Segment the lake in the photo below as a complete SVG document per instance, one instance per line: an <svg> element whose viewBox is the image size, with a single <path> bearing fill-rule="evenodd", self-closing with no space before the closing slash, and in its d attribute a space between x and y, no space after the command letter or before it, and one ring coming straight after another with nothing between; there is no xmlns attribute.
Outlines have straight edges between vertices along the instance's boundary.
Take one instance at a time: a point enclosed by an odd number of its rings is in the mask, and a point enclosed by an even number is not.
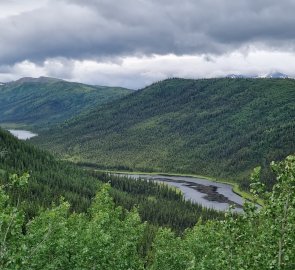
<svg viewBox="0 0 295 270"><path fill-rule="evenodd" d="M26 130L20 130L12 129L7 130L13 135L19 139L22 140L26 140L36 136L37 136L39 135Z"/></svg>
<svg viewBox="0 0 295 270"><path fill-rule="evenodd" d="M137 180L135 179L144 179L161 183L165 183L169 185L177 188L181 190L183 194L185 199L200 204L205 207L210 208L221 211L226 211L230 205L234 205L234 212L243 212L242 207L244 200L241 196L233 192L232 186L228 184L216 182L209 180L195 177L179 176L171 176L140 174L121 174Z"/></svg>

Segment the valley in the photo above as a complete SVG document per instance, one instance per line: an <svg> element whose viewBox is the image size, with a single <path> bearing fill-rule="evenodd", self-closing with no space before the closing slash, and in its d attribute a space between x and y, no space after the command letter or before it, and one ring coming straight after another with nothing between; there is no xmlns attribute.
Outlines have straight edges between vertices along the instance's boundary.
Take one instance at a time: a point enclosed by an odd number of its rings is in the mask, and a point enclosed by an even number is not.
<svg viewBox="0 0 295 270"><path fill-rule="evenodd" d="M205 220L213 218L221 218L223 214L213 210L205 208L199 204L184 200L183 195L179 192L166 186L162 186L144 180L140 181L135 181L129 177L125 176L110 176L104 172L99 172L92 170L85 170L78 167L74 164L66 161L62 161L48 152L37 148L30 143L30 140L23 141L19 140L8 132L0 128L0 183L5 186L9 181L9 176L16 173L18 174L29 173L30 177L30 181L27 189L20 194L20 200L24 200L22 207L26 214L27 218L32 218L37 214L40 208L44 208L50 207L53 202L58 203L61 197L71 203L71 210L77 212L86 212L90 205L95 195L96 191L102 187L104 183L112 183L111 194L117 205L129 210L137 205L141 218L156 226L169 226L176 231L181 232L186 228L194 225L201 215ZM16 200L17 193L11 192L12 200Z"/></svg>
<svg viewBox="0 0 295 270"><path fill-rule="evenodd" d="M285 235L292 239L294 206L288 199L293 196L294 158L286 156L295 152L294 131L295 108L294 81L289 79L226 79L197 80L171 79L159 82L140 90L114 96L104 103L93 100L93 107L85 106L79 111L60 118L61 111L57 107L49 113L57 118L49 120L48 115L30 117L31 112L36 110L26 104L22 119L17 110L3 113L11 116L1 125L10 131L0 130L0 208L4 222L7 231L13 230L9 236L8 245L12 247L21 241L26 249L15 248L17 254L21 254L21 263L27 270L35 263L37 270L45 263L67 267L71 265L96 265L101 257L108 258L107 266L113 260L112 269L116 269L124 251L130 263L136 265L134 269L153 269L158 264L157 257L164 261L164 267L176 264L163 259L163 251L168 257L173 253L182 266L173 269L189 269L187 256L194 259L203 252L202 262L219 265L230 257L233 248L239 257L253 253L253 245L264 253L259 258L263 265L269 265L268 255L273 251L265 252L265 246L278 241L274 228L281 228L281 221L287 227ZM44 86L44 78L31 80L20 80L22 91L36 91ZM87 254L98 250L100 254L93 262L88 258L82 263ZM0 266L5 264L14 254L4 254L0 259ZM48 260L46 254L51 254L63 261ZM41 257L40 261L30 256L31 251ZM34 95L34 102L38 103L44 97ZM285 250L291 254L294 248L291 244ZM69 257L60 256L66 247ZM272 159L281 161L268 166ZM285 222L285 215L289 215L291 222ZM17 217L17 222L11 222L11 217ZM197 173L208 177L197 177ZM276 96L279 88L281 96ZM27 102L19 98L18 102ZM279 176L275 181L275 174Z"/></svg>
<svg viewBox="0 0 295 270"><path fill-rule="evenodd" d="M260 1L200 1L190 0L178 1L48 0L11 0L0 3L0 270L295 270L295 0Z"/></svg>
<svg viewBox="0 0 295 270"><path fill-rule="evenodd" d="M11 115L1 124L23 139L30 139L31 143L50 151L59 157L78 164L88 164L102 170L119 170L147 172L152 171L156 172L204 175L208 178L212 177L221 180L227 179L232 183L238 183L239 187L234 187L235 192L248 196L239 189L248 190L250 172L257 165L262 166L262 180L270 187L274 180L271 173L267 168L270 161L280 159L295 152L294 134L295 96L293 89L295 84L293 79L270 79L232 78L198 80L170 79L155 83L143 89L136 91L119 88L97 88L77 83L73 83L51 78L40 77L36 79L25 78L1 86L1 102L12 100L6 106L11 108L2 114L2 118ZM44 111L53 100L70 104L70 107L50 107L50 114L39 114L34 104ZM27 106L29 99L22 99L23 95L35 100L31 106ZM30 131L18 132L26 125ZM20 117L21 108L25 108L22 114L26 119ZM19 103L18 111L12 108ZM33 111L35 116L28 120ZM279 97L276 89L280 88ZM10 99L13 94L17 98ZM76 98L72 93L78 93ZM75 107L75 113L70 112Z"/></svg>

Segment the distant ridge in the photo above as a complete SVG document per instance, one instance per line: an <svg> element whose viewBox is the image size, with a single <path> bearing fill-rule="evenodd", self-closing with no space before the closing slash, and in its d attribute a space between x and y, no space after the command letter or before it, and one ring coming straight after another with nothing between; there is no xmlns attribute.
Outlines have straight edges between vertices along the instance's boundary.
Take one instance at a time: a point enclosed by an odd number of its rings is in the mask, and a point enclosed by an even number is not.
<svg viewBox="0 0 295 270"><path fill-rule="evenodd" d="M93 86L80 83L69 82L59 79L48 77L41 77L37 78L27 77L24 78L1 85L0 106L0 124L7 127L14 126L31 126L46 127L52 124L60 123L81 113L127 95L133 91L119 87Z"/></svg>
<svg viewBox="0 0 295 270"><path fill-rule="evenodd" d="M252 79L261 78L278 79L291 79L293 78L288 75L277 71L262 75L252 75L234 74L229 74L224 77L227 78L236 79L245 78L254 78Z"/></svg>
<svg viewBox="0 0 295 270"><path fill-rule="evenodd" d="M240 78L251 78L251 76L244 75L240 74L228 74L230 75L226 75L225 78L237 79Z"/></svg>
<svg viewBox="0 0 295 270"><path fill-rule="evenodd" d="M275 78L284 79L289 78L289 76L283 73L279 72L271 72L273 73L269 73L266 77L267 78Z"/></svg>
<svg viewBox="0 0 295 270"><path fill-rule="evenodd" d="M20 83L18 84L25 83L51 83L56 82L63 81L65 80L49 77L42 76L37 78L31 77L25 77L18 79L19 80L8 82L11 83Z"/></svg>

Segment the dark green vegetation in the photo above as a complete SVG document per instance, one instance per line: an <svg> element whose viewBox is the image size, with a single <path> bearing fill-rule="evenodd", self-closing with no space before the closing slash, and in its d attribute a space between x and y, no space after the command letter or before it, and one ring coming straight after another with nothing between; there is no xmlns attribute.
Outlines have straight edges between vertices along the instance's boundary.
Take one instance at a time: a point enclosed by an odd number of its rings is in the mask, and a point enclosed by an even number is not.
<svg viewBox="0 0 295 270"><path fill-rule="evenodd" d="M49 124L58 123L100 105L127 95L133 91L117 87L112 87L92 86L79 83L74 83L56 79L42 77L38 79L26 78L0 86L0 124L8 126L40 126L45 127Z"/></svg>
<svg viewBox="0 0 295 270"><path fill-rule="evenodd" d="M115 203L122 206L126 209L131 210L136 204L138 207L138 211L142 219L142 220L150 222L152 224L171 227L178 232L180 232L189 227L193 227L200 216L204 221L210 219L223 218L224 214L211 209L203 208L199 205L186 201L184 201L181 193L165 185L160 185L151 181L141 180L142 181L131 179L124 177L112 176L105 174L95 173L94 171L93 175L97 175L99 179L106 183L110 183L113 188L110 193L114 199Z"/></svg>
<svg viewBox="0 0 295 270"><path fill-rule="evenodd" d="M40 212L34 219L28 222L24 220L23 213L18 204L13 206L1 186L0 188L0 237L1 241L0 250L0 268L4 270L13 270L17 269L28 270L70 269L77 270L99 269L110 270L140 269L161 270L218 270L222 269L249 270L295 270L295 157L290 156L283 162L271 166L278 176L277 183L269 193L264 191L264 186L259 181L259 169L254 170L251 188L254 197L261 196L265 198L265 206L259 210L255 209L255 203L247 203L244 209L246 213L236 216L228 213L223 221L211 221L204 224L200 222L193 229L188 229L182 237L176 236L170 229L162 228L154 231L155 236L146 252L142 252L143 243L149 228L146 223L142 223L136 209L129 212L123 211L121 207L116 207L109 193L109 185L103 186L96 196L93 202L88 214L76 214L69 211L69 203L63 202L49 210ZM7 184L17 196L20 187L25 187L27 180L27 175L21 177L13 176Z"/></svg>
<svg viewBox="0 0 295 270"><path fill-rule="evenodd" d="M270 182L274 179L272 173L266 169L271 160L278 160L295 151L295 80L287 79L224 79L187 80L183 79L169 79L152 85L125 97L105 105L85 115L70 121L59 128L50 131L32 140L41 146L59 153L75 161L95 163L100 168L110 168L144 171L156 171L180 173L191 173L235 180L247 186L250 172L256 165L263 165L262 177Z"/></svg>
<svg viewBox="0 0 295 270"><path fill-rule="evenodd" d="M38 210L39 206L47 207L50 206L52 201L57 202L63 196L71 202L73 209L80 211L85 210L89 207L91 198L94 196L94 192L98 186L97 180L88 176L84 172L65 162L56 161L52 155L36 148L16 139L9 133L0 129L0 160L1 180L7 183L10 173L16 173L21 174L25 172L30 173L31 177L29 186L27 191L22 194L21 199L26 201L25 209L29 216L35 215ZM16 200L15 196L12 197Z"/></svg>
<svg viewBox="0 0 295 270"><path fill-rule="evenodd" d="M222 214L184 201L182 195L167 186L161 186L151 182L143 181L136 181L125 178L111 177L102 173L88 171L78 168L70 163L56 160L52 155L47 153L16 139L7 132L0 129L0 183L8 183L10 174L15 173L21 174L27 172L31 175L29 185L27 190L22 192L19 200L24 201L23 207L29 219L36 214L40 206L44 208L51 206L52 202L58 203L61 196L71 203L71 209L77 212L83 212L87 211L96 192L103 182L110 182L113 187L110 192L117 205L120 205L127 209L132 209L136 204L142 219L148 221L152 224L157 225L168 226L179 232L194 225L201 216L204 220L222 217ZM10 194L14 202L17 203L17 196L12 192Z"/></svg>

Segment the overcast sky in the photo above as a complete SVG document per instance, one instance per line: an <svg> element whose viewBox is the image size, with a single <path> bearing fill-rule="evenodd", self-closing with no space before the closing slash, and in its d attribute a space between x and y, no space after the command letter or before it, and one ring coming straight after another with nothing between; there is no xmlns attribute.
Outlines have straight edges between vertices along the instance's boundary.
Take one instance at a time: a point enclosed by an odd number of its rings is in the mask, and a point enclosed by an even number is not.
<svg viewBox="0 0 295 270"><path fill-rule="evenodd" d="M5 82L28 76L34 77L49 76L92 84L107 85L117 85L133 88L140 88L152 82L169 77L202 78L224 76L229 74L264 75L268 73L278 71L295 77L295 0L142 0L0 0L0 81Z"/></svg>

